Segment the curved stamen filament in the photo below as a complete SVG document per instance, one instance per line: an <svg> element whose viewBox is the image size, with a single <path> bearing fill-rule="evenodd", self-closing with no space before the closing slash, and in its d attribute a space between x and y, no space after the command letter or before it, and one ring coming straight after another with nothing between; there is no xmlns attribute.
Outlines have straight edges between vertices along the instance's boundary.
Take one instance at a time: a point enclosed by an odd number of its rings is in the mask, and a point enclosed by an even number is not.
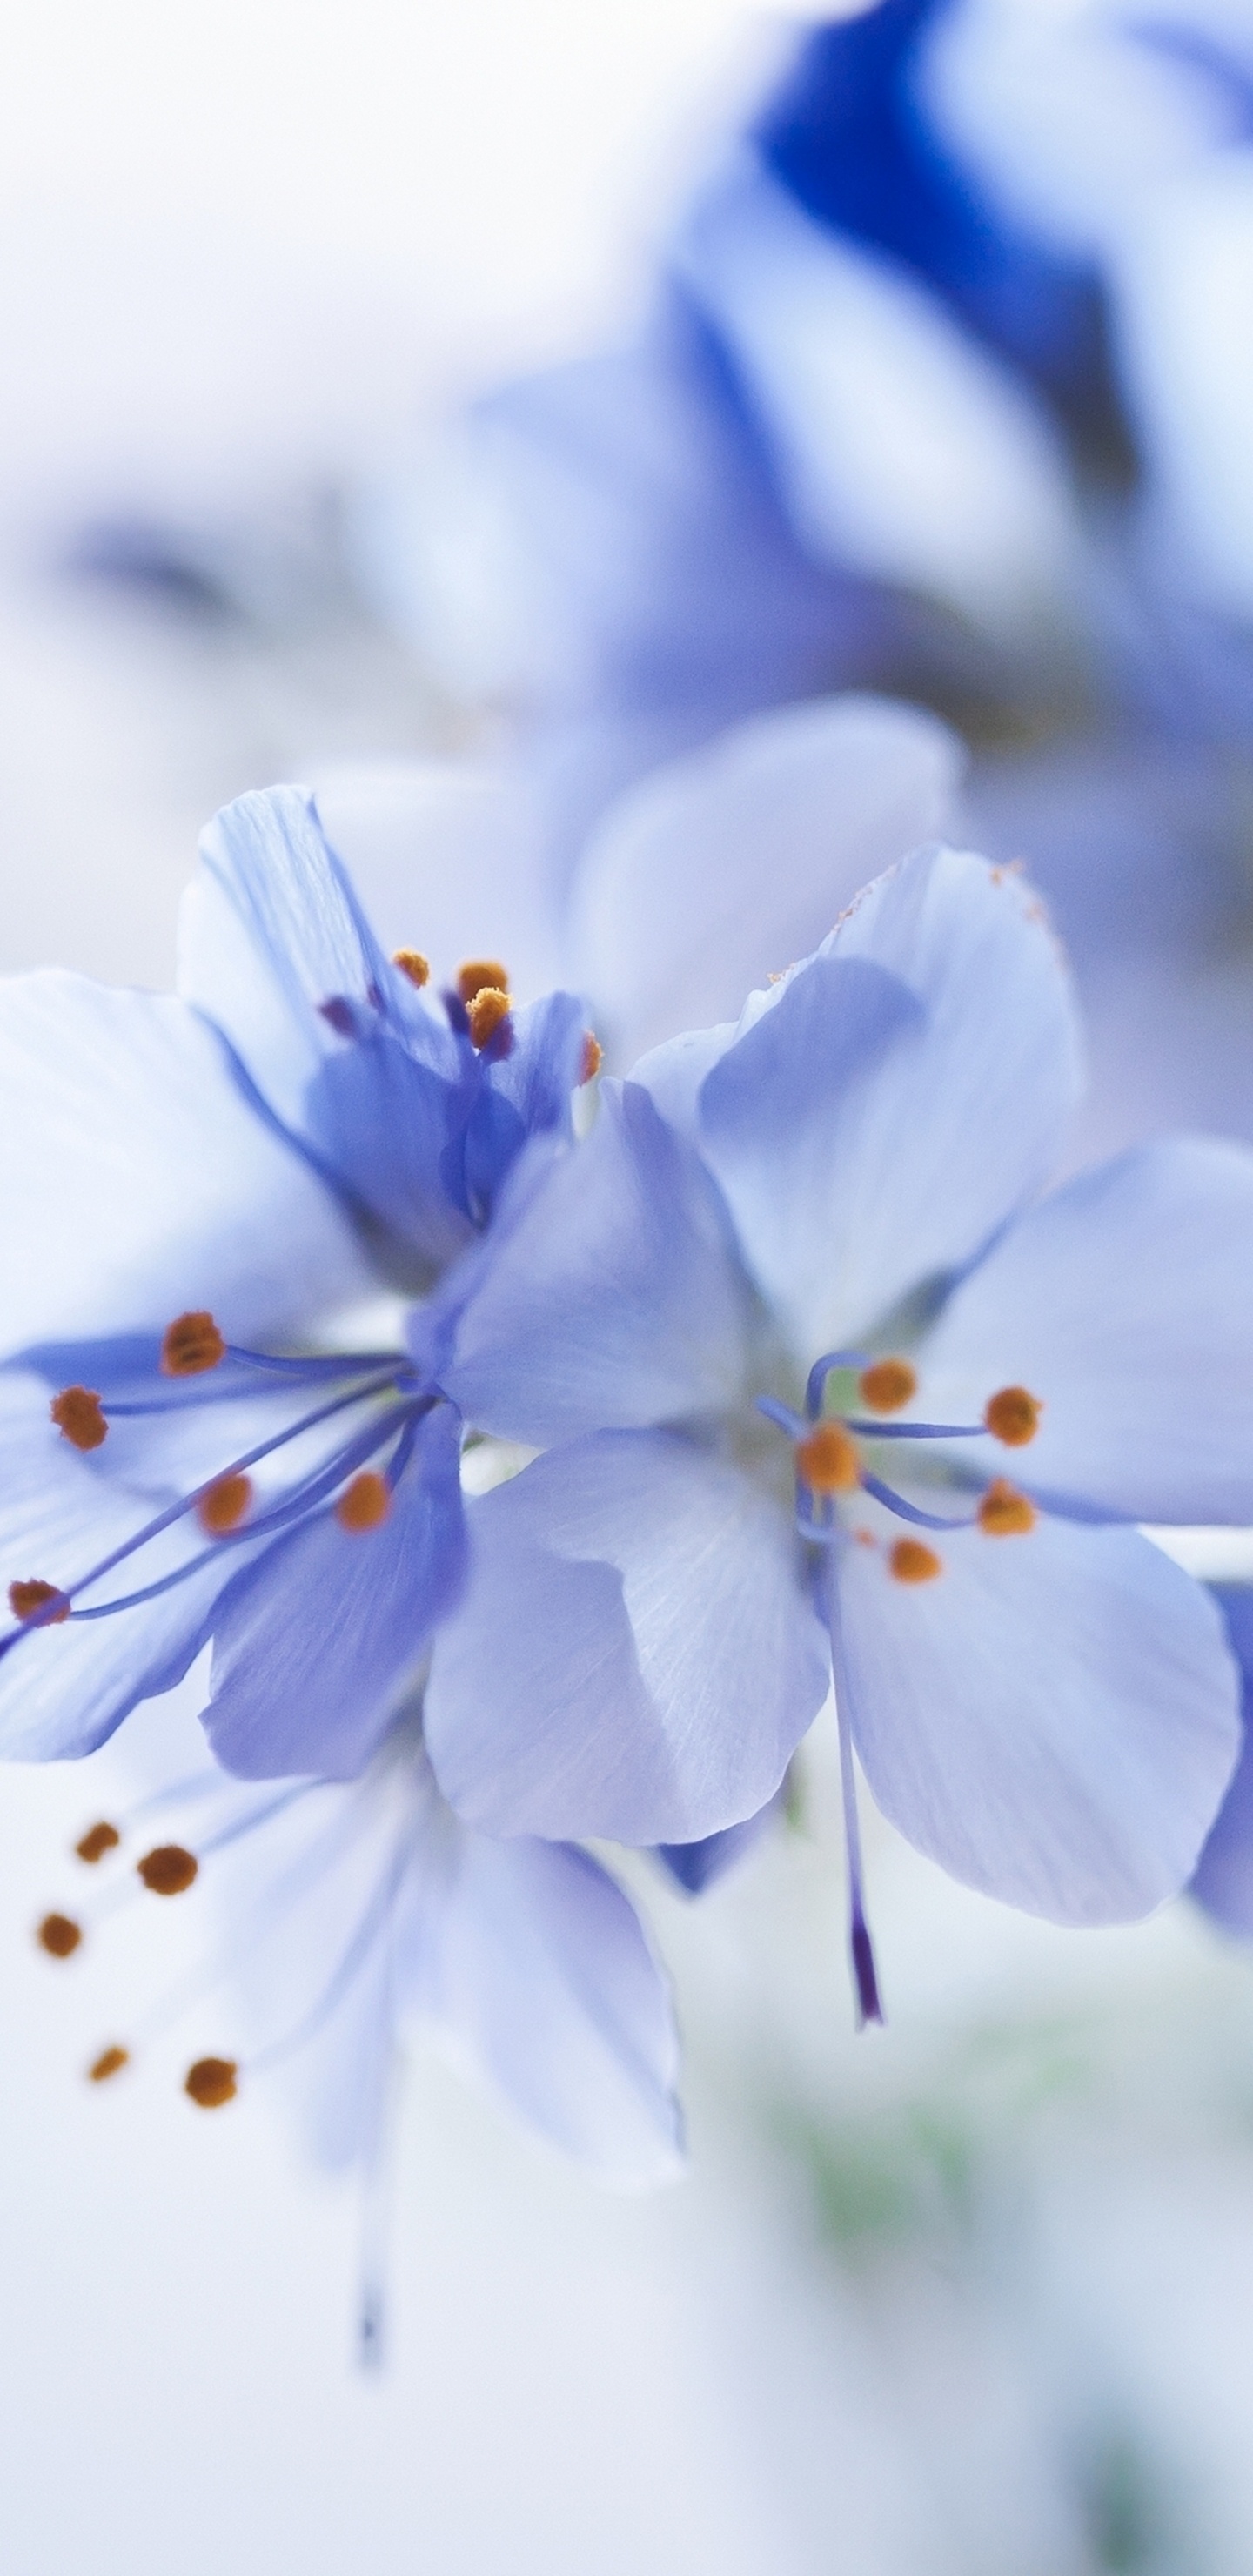
<svg viewBox="0 0 1253 2576"><path fill-rule="evenodd" d="M320 1503L328 1499L347 1476L362 1465L402 1429L398 1449L404 1446L406 1432L410 1433L404 1464L411 1453L417 1423L432 1407L435 1399L424 1398L380 1424L372 1425L279 1504L215 1538L213 1545L143 1588L103 1603L70 1610L70 1622L99 1619L141 1605L170 1591L212 1562L219 1562L226 1548L274 1535L287 1526L313 1514ZM0 1653L10 1641L0 1638ZM389 1483L392 1479L393 1459L388 1469Z"/></svg>
<svg viewBox="0 0 1253 2576"><path fill-rule="evenodd" d="M938 1530L960 1529L974 1526L977 1515L963 1515L959 1517L938 1516L915 1506L869 1471L863 1473L862 1483L866 1491L897 1516L922 1527Z"/></svg>
<svg viewBox="0 0 1253 2576"><path fill-rule="evenodd" d="M356 1387L308 1413L229 1462L185 1496L163 1510L71 1585L61 1587L62 1597L70 1602L195 1509L202 1497L226 1475L238 1475L334 1416L395 1387L395 1371L389 1375ZM266 1522L273 1522L275 1514L261 1516L215 1543L217 1547L260 1534ZM29 1621L0 1636L0 1657L38 1623ZM379 1446L398 1425L394 1414L386 1425L372 1427L371 1446ZM337 1466L335 1483L346 1470L342 1464ZM167 1588L168 1577L159 1588Z"/></svg>

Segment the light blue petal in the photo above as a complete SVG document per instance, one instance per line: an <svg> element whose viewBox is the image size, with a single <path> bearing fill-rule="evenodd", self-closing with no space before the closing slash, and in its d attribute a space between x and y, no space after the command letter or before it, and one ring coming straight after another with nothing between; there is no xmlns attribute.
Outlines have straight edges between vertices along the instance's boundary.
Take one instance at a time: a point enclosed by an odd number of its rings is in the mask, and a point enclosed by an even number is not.
<svg viewBox="0 0 1253 2576"><path fill-rule="evenodd" d="M778 1793L754 1816L696 1842L657 1845L656 1856L674 1881L689 1895L701 1894L754 1849L781 1805L782 1793Z"/></svg>
<svg viewBox="0 0 1253 2576"><path fill-rule="evenodd" d="M1214 1586L1214 1591L1241 1674L1244 1739L1239 1759L1222 1805L1198 1861L1189 1892L1213 1919L1230 1931L1247 1938L1253 1935L1253 1732L1249 1731L1253 1702L1253 1586Z"/></svg>
<svg viewBox="0 0 1253 2576"><path fill-rule="evenodd" d="M0 1190L7 1215L0 1244L0 1352L49 1341L163 1327L186 1309L211 1308L227 1335L248 1341L282 1334L374 1285L352 1230L310 1167L255 1114L236 1082L220 1040L183 1001L102 987L71 974L49 972L0 982L0 1087L8 1107L0 1133Z"/></svg>
<svg viewBox="0 0 1253 2576"><path fill-rule="evenodd" d="M596 1002L599 1029L623 1064L678 1032L737 1017L746 995L772 970L813 952L854 894L880 871L941 832L950 817L962 765L961 745L934 717L886 700L852 694L779 710L740 725L694 755L661 768L612 806L588 843L574 884L571 936L572 975Z"/></svg>
<svg viewBox="0 0 1253 2576"><path fill-rule="evenodd" d="M745 1294L727 1239L725 1216L696 1155L674 1135L638 1086L605 1084L592 1135L504 1214L476 1289L462 1308L453 1355L441 1363L441 1382L468 1420L487 1430L537 1445L607 1425L640 1426L721 1408L739 1389L747 1328Z"/></svg>
<svg viewBox="0 0 1253 2576"><path fill-rule="evenodd" d="M1012 1454L1012 1473L1034 1491L1085 1500L1130 1518L1167 1524L1253 1521L1253 1153L1214 1141L1180 1140L1144 1146L1074 1181L1025 1214L956 1292L924 1348L919 1402L936 1420L979 1420L988 1395L1004 1385L1025 1385L1046 1407L1035 1440ZM990 1441L976 1465L990 1473L1006 1472L1006 1452Z"/></svg>
<svg viewBox="0 0 1253 2576"><path fill-rule="evenodd" d="M547 2138L613 2183L638 2189L672 2179L683 2169L682 2126L676 2095L678 2040L667 1986L629 1899L595 1860L568 1845L523 1839L501 1844L463 1832L452 1879L432 1932L434 1955L428 2002L457 2046L523 2119Z"/></svg>
<svg viewBox="0 0 1253 2576"><path fill-rule="evenodd" d="M228 1770L248 1779L304 1773L343 1779L362 1771L393 1717L405 1683L428 1648L433 1627L455 1599L463 1571L458 1422L446 1405L425 1418L413 1456L398 1482L388 1518L374 1530L349 1534L328 1511L275 1542L224 1594L213 1619L214 1650L211 1697L203 1720L215 1754Z"/></svg>
<svg viewBox="0 0 1253 2576"><path fill-rule="evenodd" d="M471 1052L384 957L321 830L311 797L294 787L243 796L220 813L201 838L201 870L185 898L180 927L179 990L224 1032L263 1103L356 1209L385 1224L412 1258L430 1263L445 1261L469 1235L468 1214L450 1198L442 1160L463 1129L478 1082Z"/></svg>
<svg viewBox="0 0 1253 2576"><path fill-rule="evenodd" d="M839 1595L849 1713L857 1747L875 1800L908 1839L963 1882L1053 1921L1095 1924L1138 1918L1186 1883L1231 1773L1240 1741L1238 1675L1209 1595L1138 1533L1042 1520L1029 1535L995 1538L968 1529L934 1541L944 1571L931 1581L895 1580L884 1547L850 1546L840 1563Z"/></svg>
<svg viewBox="0 0 1253 2576"><path fill-rule="evenodd" d="M571 1102L581 1079L586 1023L585 1007L574 995L558 991L510 1015L511 1042L507 1053L497 1058L486 1050L482 1062L482 1085L463 1138L463 1199L476 1215L484 1217L493 1211L506 1176L531 1136L569 1137L572 1132Z"/></svg>
<svg viewBox="0 0 1253 2576"><path fill-rule="evenodd" d="M620 1432L586 1439L548 1455L470 1507L471 1571L464 1602L438 1640L427 1698L427 1744L443 1791L466 1820L492 1832L606 1836L627 1843L687 1842L740 1821L765 1804L827 1691L827 1662L786 1513L740 1472L680 1437Z"/></svg>
<svg viewBox="0 0 1253 2576"><path fill-rule="evenodd" d="M806 1363L828 1348L866 1336L908 1296L969 1262L1008 1215L1040 1187L1055 1159L1079 1085L1078 1037L1069 979L1038 905L1022 881L969 855L941 849L916 855L869 887L813 958L749 1002L737 1033L711 1066L693 1066L699 1086L691 1111L704 1153L728 1197L749 1265ZM676 1061L664 1048L636 1070L676 1116Z"/></svg>

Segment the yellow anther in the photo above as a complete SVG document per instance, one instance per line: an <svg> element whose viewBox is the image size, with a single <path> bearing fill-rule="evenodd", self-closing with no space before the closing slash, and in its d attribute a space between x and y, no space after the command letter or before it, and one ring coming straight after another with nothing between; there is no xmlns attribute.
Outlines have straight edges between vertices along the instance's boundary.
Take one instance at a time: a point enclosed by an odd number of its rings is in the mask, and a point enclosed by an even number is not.
<svg viewBox="0 0 1253 2576"><path fill-rule="evenodd" d="M118 1829L109 1822L102 1820L91 1827L77 1842L75 1848L78 1859L90 1865L97 1865L107 1852L117 1847L121 1839Z"/></svg>
<svg viewBox="0 0 1253 2576"><path fill-rule="evenodd" d="M796 1471L810 1491L820 1495L854 1491L860 1483L860 1454L854 1436L838 1421L822 1421L795 1449Z"/></svg>
<svg viewBox="0 0 1253 2576"><path fill-rule="evenodd" d="M164 1897L176 1896L192 1885L197 1877L199 1865L194 1855L180 1845L157 1846L136 1864L137 1873L149 1891Z"/></svg>
<svg viewBox="0 0 1253 2576"><path fill-rule="evenodd" d="M894 1543L890 1552L889 1563L891 1573L898 1581L911 1584L926 1582L940 1575L943 1569L942 1561L935 1551L920 1541L910 1538L904 1538Z"/></svg>
<svg viewBox="0 0 1253 2576"><path fill-rule="evenodd" d="M1005 1480L997 1478L992 1482L978 1505L977 1518L985 1533L996 1536L1026 1534L1036 1525L1037 1511L1029 1499Z"/></svg>
<svg viewBox="0 0 1253 2576"><path fill-rule="evenodd" d="M376 1472L368 1470L356 1475L340 1497L335 1507L335 1516L342 1528L351 1533L361 1533L374 1529L386 1519L391 1507L391 1492L385 1478Z"/></svg>
<svg viewBox="0 0 1253 2576"><path fill-rule="evenodd" d="M1042 1403L1021 1386L1010 1386L994 1394L985 1408L984 1421L988 1430L1005 1445L1012 1447L1027 1445L1035 1435L1042 1409Z"/></svg>
<svg viewBox="0 0 1253 2576"><path fill-rule="evenodd" d="M123 2047L115 2044L105 2048L88 2069L88 2080L96 2084L105 2082L124 2069L130 2063L130 2052Z"/></svg>
<svg viewBox="0 0 1253 2576"><path fill-rule="evenodd" d="M195 2062L185 2077L184 2090L193 2102L204 2108L219 2108L234 2098L237 2092L238 2062L216 2057L207 2057Z"/></svg>
<svg viewBox="0 0 1253 2576"><path fill-rule="evenodd" d="M479 994L488 989L509 995L509 971L497 960L479 959L466 961L458 970L457 989L462 1002L468 1007Z"/></svg>
<svg viewBox="0 0 1253 2576"><path fill-rule="evenodd" d="M600 1071L603 1061L603 1049L592 1031L584 1031L578 1084L584 1085L592 1080Z"/></svg>
<svg viewBox="0 0 1253 2576"><path fill-rule="evenodd" d="M430 976L429 960L422 953L411 949L403 948L393 953L392 964L419 990L428 983Z"/></svg>
<svg viewBox="0 0 1253 2576"><path fill-rule="evenodd" d="M58 1959L68 1958L80 1946L83 1936L81 1926L71 1918L57 1912L46 1915L37 1928L36 1938L47 1954Z"/></svg>
<svg viewBox="0 0 1253 2576"><path fill-rule="evenodd" d="M917 1374L907 1362L899 1358L886 1358L872 1364L859 1377L859 1390L862 1401L873 1412L887 1414L897 1411L913 1397L917 1388Z"/></svg>
<svg viewBox="0 0 1253 2576"><path fill-rule="evenodd" d="M98 1448L107 1437L108 1427L97 1392L75 1385L65 1389L51 1401L50 1411L53 1422L74 1447L84 1452Z"/></svg>
<svg viewBox="0 0 1253 2576"><path fill-rule="evenodd" d="M211 1314L205 1311L193 1311L181 1315L167 1328L162 1342L160 1364L163 1373L176 1376L201 1373L216 1367L225 1356L226 1344Z"/></svg>
<svg viewBox="0 0 1253 2576"><path fill-rule="evenodd" d="M246 1516L252 1499L253 1487L249 1477L242 1473L232 1473L222 1477L202 1495L196 1507L197 1520L209 1536L225 1535L239 1526Z"/></svg>
<svg viewBox="0 0 1253 2576"><path fill-rule="evenodd" d="M474 996L467 1006L467 1013L471 1042L476 1049L481 1051L509 1017L511 1007L509 995L505 990L485 985Z"/></svg>
<svg viewBox="0 0 1253 2576"><path fill-rule="evenodd" d="M40 1579L14 1581L8 1588L9 1605L14 1617L23 1622L37 1620L40 1625L59 1624L70 1616L70 1603L57 1586Z"/></svg>

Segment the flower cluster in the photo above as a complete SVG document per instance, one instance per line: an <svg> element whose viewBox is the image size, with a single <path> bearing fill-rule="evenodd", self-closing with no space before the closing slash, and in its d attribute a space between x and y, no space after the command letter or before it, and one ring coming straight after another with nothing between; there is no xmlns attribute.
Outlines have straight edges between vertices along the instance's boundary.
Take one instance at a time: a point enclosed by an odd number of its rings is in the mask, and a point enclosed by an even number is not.
<svg viewBox="0 0 1253 2576"><path fill-rule="evenodd" d="M369 2149L396 2029L416 2013L440 2025L533 2124L618 2178L653 2179L676 2164L675 2037L665 1984L633 1905L585 1840L655 1849L689 1889L733 1858L778 1797L792 1753L833 1691L842 1751L852 1960L862 2018L882 2011L858 1851L855 1755L878 1804L911 1840L966 1882L1065 1923L1132 1919L1189 1881L1237 1760L1241 1683L1218 1606L1139 1526L1253 1521L1253 1156L1217 1143L1152 1145L1049 1190L1081 1079L1069 976L1040 906L1021 876L942 845L913 852L863 890L813 952L752 993L738 1019L672 1037L592 1093L600 1052L572 995L519 1004L505 963L382 953L306 795L246 796L211 827L185 915L179 997L167 1000L40 974L0 990L11 1232L3 1277L4 1570L11 1620L0 1638L0 1748L30 1759L82 1754L196 1668L214 1770L180 1791L188 1833L140 1855L143 1885L174 1897L205 1863L245 1870L232 1953L265 2003L256 2053L198 2060L187 2088L204 2108L229 2100L242 2072L313 2051L339 2154ZM133 1822L92 1830L78 1848L92 1872L128 1863ZM72 1955L82 1923L58 1911L40 1929L50 1955ZM128 2062L123 2034L92 2065L102 2083Z"/></svg>

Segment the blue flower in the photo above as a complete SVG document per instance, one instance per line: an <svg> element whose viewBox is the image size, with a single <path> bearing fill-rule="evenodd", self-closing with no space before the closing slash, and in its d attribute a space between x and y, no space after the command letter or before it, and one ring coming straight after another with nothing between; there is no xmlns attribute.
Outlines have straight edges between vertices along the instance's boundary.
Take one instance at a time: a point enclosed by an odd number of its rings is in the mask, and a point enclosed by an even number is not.
<svg viewBox="0 0 1253 2576"><path fill-rule="evenodd" d="M426 1735L443 1792L479 1828L684 1843L727 1828L764 1805L834 1679L844 1743L855 1951L864 2010L877 2008L859 1895L851 1762L855 1743L876 1801L911 1840L966 1882L1064 1922L1133 1918L1184 1883L1227 1782L1239 1740L1236 1673L1212 1600L1134 1525L1253 1519L1253 1350L1244 1285L1253 1253L1253 1158L1202 1141L1147 1147L1039 1197L1079 1086L1078 1040L1065 968L1030 888L975 858L942 849L918 855L868 889L814 955L751 998L741 1020L664 1046L603 1095L598 1124L505 1229L490 1275L465 1308L447 1384L470 1417L544 1454L473 1506L470 1582L435 1646Z"/></svg>
<svg viewBox="0 0 1253 2576"><path fill-rule="evenodd" d="M502 966L484 958L436 1001L417 952L381 953L305 794L281 789L240 799L210 829L183 918L179 999L112 991L58 972L17 979L0 989L6 1239L0 1258L0 1435L5 1465L0 1544L11 1622L0 1635L0 1740L8 1755L78 1755L102 1741L139 1700L172 1687L213 1637L210 1737L224 1763L245 1775L359 1772L462 1583L461 1416L406 1343L406 1317L439 1283L446 1331L455 1275L475 1276L503 1186L566 1136L585 1045L581 1007L567 994L515 1010Z"/></svg>
<svg viewBox="0 0 1253 2576"><path fill-rule="evenodd" d="M675 2092L679 2051L668 1990L635 1909L609 1872L576 1847L522 1837L498 1844L461 1825L440 1797L423 1750L419 1708L407 1706L358 1781L287 1780L257 1790L202 1768L159 1788L83 1836L77 1851L105 1888L67 1897L69 1911L45 1917L41 1937L53 1957L103 1936L124 1872L165 1898L198 1882L221 1921L195 1992L216 1994L212 2015L197 2001L199 2032L220 2034L217 2050L191 2065L185 2085L193 2102L214 2109L270 2074L283 2076L308 2148L329 2168L372 2168L380 2154L396 2052L420 2029L435 2030L460 2066L478 2076L532 2129L615 2184L635 2188L671 2179L683 2166L682 2130ZM103 2083L146 2056L180 2014L178 1989L136 2015L123 2014L87 2070Z"/></svg>

